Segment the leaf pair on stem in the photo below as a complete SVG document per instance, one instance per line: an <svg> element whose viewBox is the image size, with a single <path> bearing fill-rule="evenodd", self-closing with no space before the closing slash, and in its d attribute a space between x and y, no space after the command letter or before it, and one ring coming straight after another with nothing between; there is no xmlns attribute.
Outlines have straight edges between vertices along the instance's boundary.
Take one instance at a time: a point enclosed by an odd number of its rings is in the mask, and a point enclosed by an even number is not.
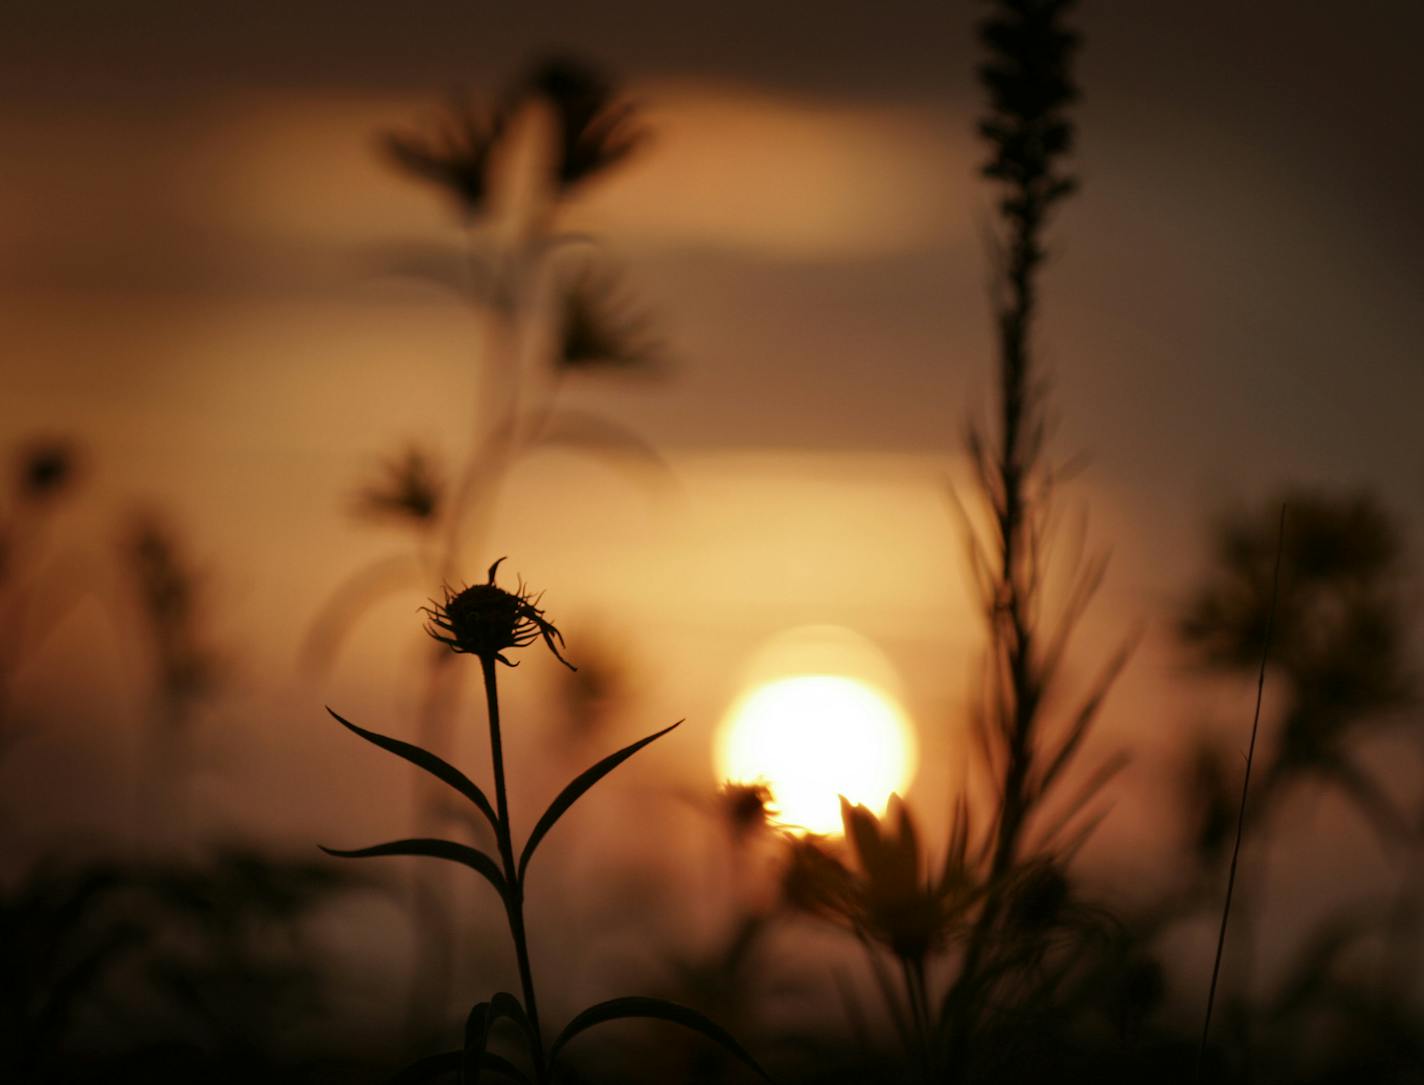
<svg viewBox="0 0 1424 1085"><path fill-rule="evenodd" d="M470 1010L463 1049L424 1059L409 1068L398 1080L414 1082L457 1071L467 1085L487 1071L521 1082L545 1083L552 1079L563 1047L576 1035L596 1025L624 1018L649 1018L671 1022L699 1032L765 1077L751 1056L725 1030L695 1010L664 1000L645 997L624 997L601 1002L576 1015L545 1050L541 1033L524 916L524 887L531 858L549 831L582 796L634 754L679 726L682 720L608 755L570 781L539 818L516 858L512 837L501 739L496 662L514 665L503 653L542 640L561 662L562 635L522 587L512 594L494 584L498 561L490 569L487 582L448 596L430 611L430 634L457 653L475 655L481 663L487 702L496 801L462 771L422 747L360 727L328 709L338 722L365 740L413 764L461 794L492 825L498 845L498 858L472 846L442 839L410 838L355 850L322 849L337 857L425 856L458 863L476 872L494 888L503 902L520 973L523 1000L503 991ZM490 1031L500 1017L512 1021L527 1040L532 1078L515 1064L487 1050Z"/></svg>

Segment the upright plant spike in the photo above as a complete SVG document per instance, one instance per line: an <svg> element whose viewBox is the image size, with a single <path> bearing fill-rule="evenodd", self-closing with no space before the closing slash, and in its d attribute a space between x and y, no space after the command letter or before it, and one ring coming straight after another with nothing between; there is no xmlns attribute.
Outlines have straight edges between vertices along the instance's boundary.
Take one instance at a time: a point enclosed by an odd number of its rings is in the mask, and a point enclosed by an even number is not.
<svg viewBox="0 0 1424 1085"><path fill-rule="evenodd" d="M1232 900L1241 844L1244 834L1245 818L1262 702L1266 667L1269 655L1278 595L1287 508L1282 504L1279 519L1277 549L1273 576L1271 601L1262 647L1252 728L1246 760L1234 842L1222 915L1197 1058L1194 1080L1200 1083L1202 1073Z"/></svg>

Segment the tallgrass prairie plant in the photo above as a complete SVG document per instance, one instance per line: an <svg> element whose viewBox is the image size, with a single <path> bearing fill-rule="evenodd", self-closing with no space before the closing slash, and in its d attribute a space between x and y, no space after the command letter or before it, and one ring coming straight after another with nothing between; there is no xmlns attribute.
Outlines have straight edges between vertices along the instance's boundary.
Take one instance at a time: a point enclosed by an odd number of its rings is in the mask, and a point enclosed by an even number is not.
<svg viewBox="0 0 1424 1085"><path fill-rule="evenodd" d="M455 592L447 589L443 601L427 608L429 634L455 654L473 656L481 666L491 749L494 800L462 771L422 747L364 729L331 711L341 724L360 737L412 763L468 800L494 831L497 856L456 841L433 838L407 838L357 850L322 849L338 857L424 856L461 864L485 879L503 904L520 980L520 995L501 991L474 1005L468 1016L463 1047L424 1059L408 1070L401 1080L418 1081L456 1072L465 1083L477 1081L484 1072L539 1085L556 1079L565 1046L583 1031L605 1022L630 1018L648 1018L674 1023L700 1033L761 1074L755 1061L730 1034L698 1011L664 999L641 996L615 998L595 1004L574 1016L550 1042L546 1041L539 1014L524 907L526 881L535 850L564 814L585 794L634 754L679 726L681 720L608 755L574 778L551 802L517 851L509 808L509 790L503 751L497 666L515 667L509 654L540 642L564 665L562 634L521 582L512 592L495 583L500 560L491 565L486 581ZM492 1026L502 1018L514 1023L524 1043L524 1065L488 1050Z"/></svg>

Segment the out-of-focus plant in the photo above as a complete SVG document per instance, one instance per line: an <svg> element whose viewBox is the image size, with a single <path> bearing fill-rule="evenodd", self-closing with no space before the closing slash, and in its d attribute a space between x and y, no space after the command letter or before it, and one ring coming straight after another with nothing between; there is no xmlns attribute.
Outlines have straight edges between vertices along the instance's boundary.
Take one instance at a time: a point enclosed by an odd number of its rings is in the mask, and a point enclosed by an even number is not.
<svg viewBox="0 0 1424 1085"><path fill-rule="evenodd" d="M1361 744L1388 726L1407 723L1416 688L1408 653L1406 582L1399 531L1392 517L1369 494L1292 492L1257 509L1238 509L1221 515L1214 529L1212 566L1184 604L1177 627L1183 645L1201 666L1223 674L1245 676L1254 672L1269 614L1274 559L1274 509L1284 501L1290 511L1281 557L1279 599L1269 663L1272 686L1281 698L1274 745L1252 789L1249 819L1266 820L1290 789L1313 780L1339 789L1384 841L1399 841L1409 833L1408 820L1358 761ZM1225 774L1218 769L1202 780L1197 842L1203 860L1217 859L1225 842L1220 830L1219 793ZM1204 768L1220 761L1205 750L1198 756Z"/></svg>
<svg viewBox="0 0 1424 1085"><path fill-rule="evenodd" d="M1238 507L1219 515L1213 529L1212 565L1181 606L1177 630L1185 651L1205 670L1242 678L1260 668L1259 681L1270 678L1276 709L1275 740L1248 758L1249 802L1234 806L1235 773L1226 753L1204 739L1195 742L1186 807L1193 824L1193 843L1200 873L1216 873L1236 825L1237 841L1248 832L1259 856L1268 846L1276 812L1289 794L1312 782L1336 789L1356 808L1384 846L1397 847L1418 838L1383 786L1358 760L1368 739L1390 726L1414 722L1406 711L1415 701L1415 678L1408 655L1406 583L1399 529L1392 518L1370 494L1296 491L1259 508ZM1350 944L1371 933L1388 940L1395 933L1384 910L1371 925L1349 911L1328 919L1300 944L1278 993L1267 992L1258 1005L1248 1005L1240 992L1228 1006L1234 1017L1257 1026L1231 1046L1261 1052L1277 1028L1323 1015L1344 990L1378 1009L1380 998L1339 975L1338 960ZM1288 508L1278 543L1274 509ZM1208 1051L1204 1035L1198 1065L1221 1054ZM1233 850L1227 902L1238 862ZM1260 643L1270 633L1270 647L1263 660ZM1401 900L1409 900L1408 879L1400 887ZM1251 961L1250 945L1236 951ZM1183 895L1181 911L1196 898Z"/></svg>
<svg viewBox="0 0 1424 1085"><path fill-rule="evenodd" d="M411 447L384 463L381 476L361 489L355 506L359 515L407 528L411 546L355 570L331 596L310 627L303 655L323 667L369 605L394 592L420 589L428 596L453 579L467 548L481 543L511 467L536 450L562 448L604 456L648 479L666 477L665 463L642 439L610 417L561 405L560 392L567 377L585 373L649 372L658 352L647 321L591 238L566 232L559 219L580 194L628 160L648 138L632 103L602 74L576 59L554 58L533 67L491 102L468 96L454 98L430 132L387 133L381 140L382 155L400 173L440 191L457 211L464 235L461 254L447 253L426 269L473 307L481 323L480 388L463 457L448 465L431 449ZM415 993L412 1021L426 1016L421 999L440 1005L452 976L449 891L438 872L427 872L414 887L425 945L421 971L429 990ZM444 653L431 653L425 679L418 737L425 746L439 749L450 737L460 698L459 674ZM422 833L441 829L449 803L426 784L415 793L415 822ZM502 168L529 150L538 166L530 172Z"/></svg>
<svg viewBox="0 0 1424 1085"><path fill-rule="evenodd" d="M457 96L429 132L388 133L380 142L385 159L402 174L440 190L458 212L464 232L463 261L452 256L425 268L474 306L482 323L481 397L474 405L468 450L450 469L431 450L410 448L385 464L382 477L361 489L357 512L410 527L417 541L416 554L399 554L356 571L317 618L304 651L312 662L325 662L364 608L386 592L449 582L466 546L479 544L508 472L518 460L542 448L562 447L607 456L659 477L667 471L659 456L638 436L607 416L560 406L559 389L570 375L597 372L649 372L661 353L646 316L604 259L594 238L564 231L559 220L580 195L636 154L649 138L633 104L600 72L575 59L555 58L535 66L492 102ZM533 172L501 169L533 143Z"/></svg>
<svg viewBox="0 0 1424 1085"><path fill-rule="evenodd" d="M74 870L36 868L17 884L0 891L0 972L6 979L0 986L0 1064L18 1080L43 1080L53 1073L78 1017L122 960L145 941L149 932L112 906L114 898L129 886L125 871L115 865L95 865Z"/></svg>
<svg viewBox="0 0 1424 1085"><path fill-rule="evenodd" d="M154 515L143 514L132 521L123 547L141 618L150 641L160 728L175 732L187 726L196 707L220 687L223 668L218 652L212 647L206 621L203 579L191 562L173 529Z"/></svg>
<svg viewBox="0 0 1424 1085"><path fill-rule="evenodd" d="M50 585L42 592L40 582L46 548L45 525L55 507L73 488L79 475L79 456L73 441L57 438L35 438L16 450L6 507L0 510L0 753L13 737L6 726L13 676L65 609ZM35 605L43 597L44 605Z"/></svg>
<svg viewBox="0 0 1424 1085"><path fill-rule="evenodd" d="M303 937L303 927L322 905L357 885L356 879L325 864L265 855L244 846L226 845L204 859L130 862L45 860L0 891L0 1067L16 1081L66 1081L95 1074L144 1080L240 1080L305 1056L279 1050L283 1038L302 1034L326 994L319 951Z"/></svg>
<svg viewBox="0 0 1424 1085"><path fill-rule="evenodd" d="M363 729L331 712L342 725L364 739L412 763L464 797L491 826L497 845L497 857L468 845L442 839L412 838L356 850L322 849L341 857L426 856L458 863L476 872L494 889L503 904L520 979L521 997L503 991L475 1005L468 1016L463 1049L427 1058L405 1073L404 1080L420 1080L455 1072L468 1085L488 1071L521 1081L548 1082L557 1075L564 1047L580 1033L605 1022L635 1017L668 1021L699 1032L760 1073L756 1063L731 1035L699 1012L670 1001L648 997L623 997L601 1002L577 1014L547 1046L540 1022L524 912L524 894L530 862L539 844L565 813L585 794L631 756L678 726L674 724L612 753L573 779L555 798L536 823L517 855L509 809L496 665L516 666L506 654L541 641L562 664L563 637L522 583L512 593L494 583L499 561L490 567L487 582L445 594L444 600L429 610L429 634L456 655L471 655L480 662L486 701L495 801L459 769L419 746ZM530 1071L488 1049L492 1029L501 1018L510 1022L521 1034Z"/></svg>
<svg viewBox="0 0 1424 1085"><path fill-rule="evenodd" d="M1080 840L1095 821L1081 815L1123 761L1111 760L1089 773L1074 798L1058 801L1101 706L1131 652L1129 641L1110 655L1092 684L1065 718L1049 714L1073 634L1104 576L1107 558L1096 554L1069 566L1061 610L1051 616L1045 604L1054 521L1053 498L1063 474L1046 453L1045 377L1033 340L1041 275L1047 255L1045 236L1053 212L1077 186L1064 164L1074 142L1068 108L1078 96L1070 67L1078 38L1066 21L1072 0L993 0L978 32L988 55L978 73L990 105L978 128L991 153L982 173L998 186L996 256L991 298L996 324L998 360L995 426L990 431L973 425L968 443L979 498L987 510L988 531L977 529L974 516L961 504L971 563L988 634L987 666L973 728L984 771L992 781L993 820L974 849L984 892L942 1013L953 1072L963 1074L975 1057L974 1040L1010 971L1000 954L1015 952L1014 902L1029 871L1047 869ZM1052 822L1043 819L1048 807L1057 811Z"/></svg>
<svg viewBox="0 0 1424 1085"><path fill-rule="evenodd" d="M122 540L122 554L136 604L137 619L145 634L151 670L152 721L144 751L145 763L139 783L141 834L147 840L161 831L175 831L187 825L192 812L187 807L193 727L202 708L218 693L225 678L226 662L212 643L205 583L170 524L155 514L146 511L133 517Z"/></svg>
<svg viewBox="0 0 1424 1085"><path fill-rule="evenodd" d="M811 835L791 839L783 880L783 897L790 907L834 923L851 932L862 945L894 1023L912 1059L927 1078L942 1070L938 1015L928 982L928 970L933 957L963 935L981 890L969 856L970 823L967 807L960 804L944 858L937 872L930 870L912 817L899 796L892 796L884 819L842 798L842 816L850 863L827 841ZM885 967L881 954L888 953L898 967L901 991L897 994L895 978Z"/></svg>

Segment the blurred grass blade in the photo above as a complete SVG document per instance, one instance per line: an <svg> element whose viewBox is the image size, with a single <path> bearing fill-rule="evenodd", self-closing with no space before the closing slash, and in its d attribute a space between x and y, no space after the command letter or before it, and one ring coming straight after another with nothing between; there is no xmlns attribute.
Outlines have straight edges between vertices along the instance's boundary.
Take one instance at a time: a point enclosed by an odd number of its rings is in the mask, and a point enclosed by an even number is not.
<svg viewBox="0 0 1424 1085"><path fill-rule="evenodd" d="M603 759L571 781L548 807L532 831L524 848L519 862L517 880L522 884L527 866L538 844L564 813L585 793L614 769L643 748L677 727L684 721L680 720L675 723L626 747Z"/></svg>
<svg viewBox="0 0 1424 1085"><path fill-rule="evenodd" d="M327 707L328 713L342 725L363 739L404 759L422 769L461 793L483 814L492 826L497 826L497 818L491 803L481 789L459 770L442 759L419 746L364 729L352 723Z"/></svg>
<svg viewBox="0 0 1424 1085"><path fill-rule="evenodd" d="M362 849L342 850L318 846L328 855L345 858L357 858L399 856L433 857L462 864L485 877L507 903L509 899L508 885L498 866L490 856L472 847L445 840L425 838L412 838L399 840Z"/></svg>
<svg viewBox="0 0 1424 1085"><path fill-rule="evenodd" d="M696 1010L663 999L638 996L630 996L610 1000L594 1005L575 1016L555 1040L551 1049L551 1061L556 1060L561 1049L576 1035L594 1026L614 1020L631 1019L649 1019L667 1021L698 1032L721 1047L766 1080L772 1079L742 1046L724 1029Z"/></svg>

